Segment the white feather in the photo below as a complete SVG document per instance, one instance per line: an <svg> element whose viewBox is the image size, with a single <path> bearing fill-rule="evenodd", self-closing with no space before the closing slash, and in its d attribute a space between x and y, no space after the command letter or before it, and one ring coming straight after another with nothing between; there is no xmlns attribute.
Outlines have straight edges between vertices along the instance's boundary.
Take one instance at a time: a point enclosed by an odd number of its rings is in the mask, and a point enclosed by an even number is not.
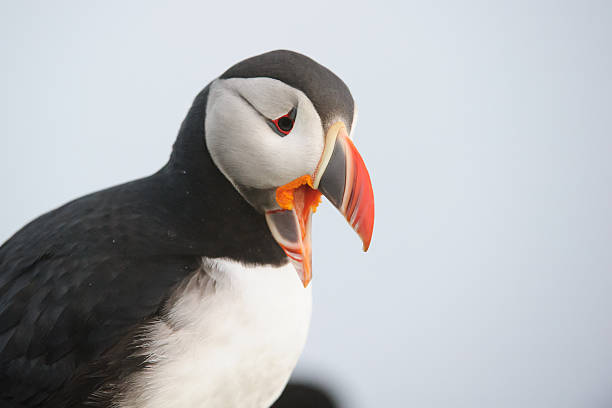
<svg viewBox="0 0 612 408"><path fill-rule="evenodd" d="M311 314L311 285L305 290L292 265L288 264L281 267L246 267L234 261L204 259L205 269L212 272L205 278L196 274L183 284L173 296L175 300L167 321L157 321L152 325L143 351L152 363L150 369L136 374L130 379L131 387L117 402L117 407L126 408L248 407L259 408L268 407L276 400L287 382L305 343Z"/></svg>

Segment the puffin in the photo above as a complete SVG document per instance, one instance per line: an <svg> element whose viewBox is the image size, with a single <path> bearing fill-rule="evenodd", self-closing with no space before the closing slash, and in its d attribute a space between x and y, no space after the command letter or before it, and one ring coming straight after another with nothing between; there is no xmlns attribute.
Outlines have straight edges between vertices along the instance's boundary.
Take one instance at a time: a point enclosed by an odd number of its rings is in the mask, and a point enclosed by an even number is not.
<svg viewBox="0 0 612 408"><path fill-rule="evenodd" d="M282 394L305 344L311 313L312 264L311 235L312 216L324 196L343 215L368 250L374 226L374 197L369 172L351 139L357 110L347 85L328 69L308 57L292 51L276 50L243 60L209 83L197 96L182 123L167 163L153 175L83 196L41 216L26 225L0 247L0 402L2 407L96 407L100 408L269 407Z"/></svg>

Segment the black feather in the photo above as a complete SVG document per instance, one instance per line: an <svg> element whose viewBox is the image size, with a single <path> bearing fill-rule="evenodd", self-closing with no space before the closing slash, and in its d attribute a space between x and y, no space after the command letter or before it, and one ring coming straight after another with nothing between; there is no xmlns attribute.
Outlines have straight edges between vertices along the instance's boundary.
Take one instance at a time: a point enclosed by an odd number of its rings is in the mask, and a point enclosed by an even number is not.
<svg viewBox="0 0 612 408"><path fill-rule="evenodd" d="M282 265L288 259L269 233L263 216L247 203L213 163L206 146L204 125L208 90L207 86L196 98L180 129L169 162L154 175L82 197L42 216L28 224L0 247L0 407L49 407L80 406L102 387L111 386L143 365L142 359L133 356L134 340L145 323L160 314L174 287L200 267L202 256L213 258L224 257L250 264ZM323 120L338 116L345 118L349 127L353 114L353 99L343 82L327 69L306 57L287 51L275 51L242 62L229 69L221 78L267 76L281 80L307 93ZM110 400L102 398L95 401L96 406L108 406Z"/></svg>
<svg viewBox="0 0 612 408"><path fill-rule="evenodd" d="M325 126L332 125L331 121L340 118L344 120L349 132L351 128L354 114L354 100L346 84L330 70L304 55L288 50L276 50L252 57L238 63L228 69L220 78L243 78L266 77L276 79L304 92L313 104Z"/></svg>
<svg viewBox="0 0 612 408"><path fill-rule="evenodd" d="M226 257L253 264L283 264L287 259L268 231L264 218L247 203L212 163L204 141L204 118L208 87L197 96L181 128L169 163L154 175L80 198L42 216L27 225L0 248L0 401L17 406L49 406L48 398L63 389L81 386L96 387L91 381L77 384L70 381L76 373L85 370L108 349L120 347L142 323L156 314L174 286L200 266L201 257ZM86 396L91 389L70 389L70 394Z"/></svg>

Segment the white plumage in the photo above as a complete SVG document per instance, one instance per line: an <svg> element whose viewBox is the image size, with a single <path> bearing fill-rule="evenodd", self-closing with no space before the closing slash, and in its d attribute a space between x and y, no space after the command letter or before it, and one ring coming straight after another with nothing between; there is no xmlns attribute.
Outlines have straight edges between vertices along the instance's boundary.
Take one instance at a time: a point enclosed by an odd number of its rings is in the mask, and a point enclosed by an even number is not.
<svg viewBox="0 0 612 408"><path fill-rule="evenodd" d="M164 321L158 320L151 325L147 343L142 350L153 364L151 369L137 373L130 381L134 386L116 402L118 407L125 408L250 407L268 407L280 395L302 351L307 335L311 312L311 286L305 289L291 263L278 267L247 267L235 261L203 259L203 269L190 277L175 291L173 304Z"/></svg>

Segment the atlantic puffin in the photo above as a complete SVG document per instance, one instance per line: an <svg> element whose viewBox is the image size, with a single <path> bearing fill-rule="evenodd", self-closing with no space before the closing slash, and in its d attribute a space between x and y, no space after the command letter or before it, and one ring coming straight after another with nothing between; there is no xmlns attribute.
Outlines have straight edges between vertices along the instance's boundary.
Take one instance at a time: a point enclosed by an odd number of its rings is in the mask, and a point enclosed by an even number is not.
<svg viewBox="0 0 612 408"><path fill-rule="evenodd" d="M311 217L323 195L336 207L362 239L364 251L369 248L374 222L374 201L370 175L351 139L356 113L353 97L344 82L324 66L297 52L277 50L243 60L212 81L198 94L180 128L168 162L156 174L78 198L31 221L0 247L0 400L2 407L103 407L107 408L268 407L281 395L304 345L311 313Z"/></svg>

